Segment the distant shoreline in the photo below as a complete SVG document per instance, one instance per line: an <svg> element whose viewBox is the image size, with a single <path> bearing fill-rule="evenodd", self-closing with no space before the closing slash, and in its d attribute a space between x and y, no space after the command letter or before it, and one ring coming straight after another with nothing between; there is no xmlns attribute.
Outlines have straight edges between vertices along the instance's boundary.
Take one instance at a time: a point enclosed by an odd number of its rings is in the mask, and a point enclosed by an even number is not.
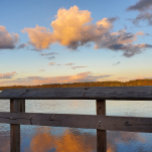
<svg viewBox="0 0 152 152"><path fill-rule="evenodd" d="M68 83L64 83L60 84L62 83L48 84L37 85L29 86L20 85L8 86L0 86L0 90L2 90L12 88L57 88L61 87L65 88L70 87L111 87L118 86L116 87L131 86L152 86L152 79L141 79L137 80L132 80L124 82L118 81L106 81L90 82L82 82Z"/></svg>

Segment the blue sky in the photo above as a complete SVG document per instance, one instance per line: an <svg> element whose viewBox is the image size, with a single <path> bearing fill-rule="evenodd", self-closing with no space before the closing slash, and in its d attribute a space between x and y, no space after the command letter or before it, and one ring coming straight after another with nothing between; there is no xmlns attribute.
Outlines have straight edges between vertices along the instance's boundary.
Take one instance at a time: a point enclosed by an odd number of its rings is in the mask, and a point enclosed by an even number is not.
<svg viewBox="0 0 152 152"><path fill-rule="evenodd" d="M92 1L80 0L55 0L57 1L49 0L28 0L24 1L16 0L13 1L5 0L0 1L0 81L0 85L21 85L19 84L31 85L47 83L63 83L68 82L91 81L119 80L124 81L142 78L151 78L152 68L151 51L152 47L151 22L152 15L151 11L152 5L152 0L119 0L115 1L111 0L107 1L100 1L96 0Z"/></svg>

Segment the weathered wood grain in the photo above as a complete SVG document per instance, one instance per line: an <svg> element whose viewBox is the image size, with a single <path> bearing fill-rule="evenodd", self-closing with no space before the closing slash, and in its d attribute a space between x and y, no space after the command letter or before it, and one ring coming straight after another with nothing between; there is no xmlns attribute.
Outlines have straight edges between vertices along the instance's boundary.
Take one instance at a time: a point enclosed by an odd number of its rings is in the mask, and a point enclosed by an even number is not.
<svg viewBox="0 0 152 152"><path fill-rule="evenodd" d="M11 134L10 132L10 138L11 142L10 143L11 145L10 148L11 146L10 151L13 152L20 152L20 125L18 124L11 124L10 129ZM25 100L19 100L11 99L10 102L10 111L13 113L18 113L18 114L22 112L25 112Z"/></svg>
<svg viewBox="0 0 152 152"><path fill-rule="evenodd" d="M83 88L85 87L77 88L40 88L20 89L9 89L3 90L0 94L0 99L7 99L11 98L18 99L112 99L123 100L121 99L128 100L152 100L152 86L147 86L143 87L93 87Z"/></svg>
<svg viewBox="0 0 152 152"><path fill-rule="evenodd" d="M107 141L106 130L97 129L97 152L106 152L107 150ZM106 114L106 100L102 99L100 99L96 101L96 111L98 116L105 116ZM101 124L102 126L102 121Z"/></svg>
<svg viewBox="0 0 152 152"><path fill-rule="evenodd" d="M85 115L81 115L61 114L55 114L27 113L16 113L0 112L0 123L17 124L28 125L32 125L51 126L65 127L78 128L88 128L92 129L111 130L123 131L142 132L152 132L152 118L147 118L125 117L105 116Z"/></svg>

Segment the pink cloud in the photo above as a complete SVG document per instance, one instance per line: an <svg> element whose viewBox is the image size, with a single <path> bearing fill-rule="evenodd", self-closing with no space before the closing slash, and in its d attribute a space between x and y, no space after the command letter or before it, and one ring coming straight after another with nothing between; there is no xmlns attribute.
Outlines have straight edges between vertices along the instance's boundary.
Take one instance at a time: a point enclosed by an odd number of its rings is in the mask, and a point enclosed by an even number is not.
<svg viewBox="0 0 152 152"><path fill-rule="evenodd" d="M0 73L0 79L9 79L13 78L16 74L16 72L9 72L7 73Z"/></svg>
<svg viewBox="0 0 152 152"><path fill-rule="evenodd" d="M23 78L18 78L14 80L5 81L1 82L1 85L30 85L39 85L43 84L60 83L65 83L78 82L82 82L97 81L101 79L107 78L111 76L112 75L105 75L107 74L99 75L95 75L90 72L82 72L84 73L79 73L75 75L59 76L46 77L38 76L31 76Z"/></svg>

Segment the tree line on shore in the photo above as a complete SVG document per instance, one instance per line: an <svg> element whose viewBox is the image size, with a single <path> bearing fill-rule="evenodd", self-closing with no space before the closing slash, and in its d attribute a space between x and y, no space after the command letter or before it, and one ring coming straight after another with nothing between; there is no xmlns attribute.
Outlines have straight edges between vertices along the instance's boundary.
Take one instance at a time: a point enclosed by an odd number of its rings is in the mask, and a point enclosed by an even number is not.
<svg viewBox="0 0 152 152"><path fill-rule="evenodd" d="M118 81L106 81L90 82L84 82L68 83L62 83L48 84L28 86L19 85L13 86L0 86L0 90L2 90L12 88L55 88L64 87L62 88L67 87L112 87L116 86L117 87L134 86L152 86L152 79L141 79L139 80L132 80L124 82Z"/></svg>

